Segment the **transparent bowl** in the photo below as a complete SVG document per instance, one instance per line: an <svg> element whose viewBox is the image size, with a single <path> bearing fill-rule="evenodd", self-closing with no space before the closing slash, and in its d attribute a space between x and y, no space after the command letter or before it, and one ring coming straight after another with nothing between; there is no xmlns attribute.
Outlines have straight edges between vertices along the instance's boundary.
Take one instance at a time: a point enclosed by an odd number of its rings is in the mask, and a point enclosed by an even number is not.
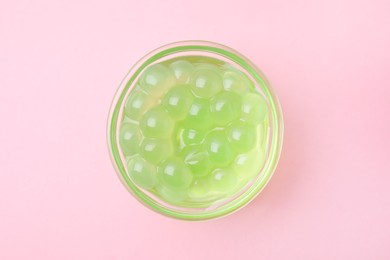
<svg viewBox="0 0 390 260"><path fill-rule="evenodd" d="M225 216L232 213L245 206L262 191L274 173L281 153L283 134L283 119L279 102L264 74L251 62L245 57L231 48L215 43L203 41L186 41L165 45L149 53L134 65L120 85L113 100L109 114L107 132L109 150L114 167L122 183L132 195L144 205L159 213L169 217L186 220L206 220ZM173 203L166 200L154 192L143 189L130 178L127 169L128 158L124 155L119 142L120 128L125 117L124 110L126 99L135 89L140 77L147 68L154 64L179 59L190 59L196 57L202 59L203 63L207 64L208 60L220 62L245 74L254 88L266 100L267 108L267 123L264 130L265 136L263 153L258 154L258 161L262 161L260 171L235 192L224 197L212 198L206 203Z"/></svg>

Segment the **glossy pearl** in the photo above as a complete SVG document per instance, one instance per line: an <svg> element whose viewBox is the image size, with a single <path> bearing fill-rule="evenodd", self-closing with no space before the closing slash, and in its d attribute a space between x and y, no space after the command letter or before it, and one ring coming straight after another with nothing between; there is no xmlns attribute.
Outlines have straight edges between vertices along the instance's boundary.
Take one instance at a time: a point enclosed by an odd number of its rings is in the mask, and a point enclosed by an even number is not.
<svg viewBox="0 0 390 260"><path fill-rule="evenodd" d="M141 156L137 155L137 156L131 159L128 164L127 171L130 178L136 185L144 189L149 189L153 188L156 184L157 180L156 175L156 167L144 160Z"/></svg>
<svg viewBox="0 0 390 260"><path fill-rule="evenodd" d="M174 75L176 78L178 84L185 84L189 83L192 74L194 69L194 66L189 62L182 60L178 60L169 65L169 67L172 71Z"/></svg>
<svg viewBox="0 0 390 260"><path fill-rule="evenodd" d="M180 138L182 142L185 146L200 144L202 143L205 137L205 133L202 131L201 131L194 129L188 128L184 128L180 130Z"/></svg>
<svg viewBox="0 0 390 260"><path fill-rule="evenodd" d="M235 152L234 152L232 147L228 141L224 132L222 131L214 131L207 136L204 145L207 152L209 156L210 160L214 165L223 167L227 166L231 163L235 156Z"/></svg>
<svg viewBox="0 0 390 260"><path fill-rule="evenodd" d="M227 132L228 139L229 141L236 150L236 151L241 152L245 152L253 148L257 143L257 128L254 126L246 124L240 121L238 121L233 123L228 127L226 132Z"/></svg>
<svg viewBox="0 0 390 260"><path fill-rule="evenodd" d="M248 93L243 97L242 102L242 111L241 116L242 120L255 124L257 124L263 121L267 115L268 111L268 107L266 102L265 100L261 95L252 93Z"/></svg>
<svg viewBox="0 0 390 260"><path fill-rule="evenodd" d="M127 123L122 125L120 130L119 139L120 146L124 155L126 156L130 156L138 153L139 149L139 144L142 138L138 125L137 125L133 123Z"/></svg>
<svg viewBox="0 0 390 260"><path fill-rule="evenodd" d="M164 108L166 109L171 117L179 120L185 118L191 106L193 100L193 96L188 86L177 86L173 88L164 96L163 101Z"/></svg>
<svg viewBox="0 0 390 260"><path fill-rule="evenodd" d="M143 157L148 161L154 164L157 164L173 155L173 146L170 140L166 139L157 139L145 138L142 142L140 151Z"/></svg>
<svg viewBox="0 0 390 260"><path fill-rule="evenodd" d="M210 128L213 122L212 121L210 110L210 104L208 100L207 99L203 99L195 98L192 103L184 122L187 128L188 127L194 129L202 130L206 130Z"/></svg>
<svg viewBox="0 0 390 260"><path fill-rule="evenodd" d="M220 74L215 70L207 69L200 69L196 71L195 72L193 76L191 88L194 94L199 97L204 98L209 98L215 95L222 90L223 87L222 82L222 78Z"/></svg>
<svg viewBox="0 0 390 260"><path fill-rule="evenodd" d="M140 123L140 127L142 132L145 137L156 138L169 138L172 133L174 126L174 121L171 119L166 111L159 107L150 110L146 112L142 118Z"/></svg>
<svg viewBox="0 0 390 260"><path fill-rule="evenodd" d="M173 157L161 163L158 167L158 176L161 185L167 186L169 188L173 190L180 190L185 189L189 187L191 183L193 178L191 172L183 162L178 158Z"/></svg>
<svg viewBox="0 0 390 260"><path fill-rule="evenodd" d="M124 108L125 115L131 119L135 120L139 120L146 111L156 104L156 101L145 93L136 89L134 89L132 93L129 96L125 105L125 110Z"/></svg>
<svg viewBox="0 0 390 260"><path fill-rule="evenodd" d="M223 86L226 91L233 92L239 95L241 95L247 93L249 89L250 82L246 75L243 74L243 73L236 70L230 70L226 72L225 72L223 76Z"/></svg>
<svg viewBox="0 0 390 260"><path fill-rule="evenodd" d="M238 118L240 114L240 107L241 105L240 98L237 94L233 93L226 92L222 92L213 97L211 103L211 112L214 123L219 126L223 126L234 120Z"/></svg>
<svg viewBox="0 0 390 260"><path fill-rule="evenodd" d="M155 97L159 97L175 84L175 80L174 76L170 70L165 66L161 64L154 64L145 69L141 76L140 84L140 88L147 93Z"/></svg>
<svg viewBox="0 0 390 260"><path fill-rule="evenodd" d="M264 150L261 148L257 148L247 153L240 154L237 156L233 164L233 168L237 175L241 179L249 180L256 176L260 171L264 165L265 159L266 159Z"/></svg>

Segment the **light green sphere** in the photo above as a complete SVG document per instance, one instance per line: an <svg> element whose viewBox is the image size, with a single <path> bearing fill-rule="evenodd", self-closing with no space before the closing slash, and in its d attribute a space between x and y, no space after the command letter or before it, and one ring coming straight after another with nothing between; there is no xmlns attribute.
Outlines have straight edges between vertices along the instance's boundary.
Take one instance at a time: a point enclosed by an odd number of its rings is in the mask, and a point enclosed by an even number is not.
<svg viewBox="0 0 390 260"><path fill-rule="evenodd" d="M205 137L205 133L204 131L188 128L182 128L180 131L180 138L183 144L186 146L201 144L203 141Z"/></svg>
<svg viewBox="0 0 390 260"><path fill-rule="evenodd" d="M240 180L249 180L256 176L260 171L264 165L265 159L266 159L264 149L260 147L258 147L246 153L240 154L237 156L233 164L233 168L237 175Z"/></svg>
<svg viewBox="0 0 390 260"><path fill-rule="evenodd" d="M200 130L206 130L210 128L213 123L211 116L210 109L210 104L208 100L206 99L195 98L184 121L185 126L189 128Z"/></svg>
<svg viewBox="0 0 390 260"><path fill-rule="evenodd" d="M175 78L171 70L164 65L160 64L154 64L145 69L145 71L141 74L140 83L140 88L144 91L152 96L157 97L161 97L165 93L175 84Z"/></svg>
<svg viewBox="0 0 390 260"><path fill-rule="evenodd" d="M175 77L178 84L188 84L191 78L191 76L194 70L194 66L189 62L182 60L178 60L180 61L176 61L170 64L169 67L173 73L173 74Z"/></svg>
<svg viewBox="0 0 390 260"><path fill-rule="evenodd" d="M167 139L165 139L145 138L142 142L140 152L145 159L150 162L154 164L157 164L173 155L173 146L171 140Z"/></svg>
<svg viewBox="0 0 390 260"><path fill-rule="evenodd" d="M143 115L146 111L156 104L156 100L144 92L141 91L137 89L133 89L126 101L124 111L126 116L134 120L139 120Z"/></svg>
<svg viewBox="0 0 390 260"><path fill-rule="evenodd" d="M142 132L145 137L156 138L168 138L171 136L174 126L174 121L170 117L166 111L160 107L156 107L146 112L142 118L140 123L140 127Z"/></svg>
<svg viewBox="0 0 390 260"><path fill-rule="evenodd" d="M203 98L209 98L215 95L221 91L223 89L222 78L218 70L206 69L199 69L194 72L194 74L191 83L191 88L193 93L197 96Z"/></svg>
<svg viewBox="0 0 390 260"><path fill-rule="evenodd" d="M158 165L158 177L160 184L169 188L173 190L180 190L185 189L189 187L193 179L191 172L187 167L182 160L178 158L173 157L166 160Z"/></svg>
<svg viewBox="0 0 390 260"><path fill-rule="evenodd" d="M243 121L236 121L229 125L229 126L226 130L229 142L230 142L237 152L245 152L250 150L256 146L257 142L257 126L254 126L250 124L242 122Z"/></svg>
<svg viewBox="0 0 390 260"><path fill-rule="evenodd" d="M226 91L233 92L239 95L241 95L247 93L249 89L250 83L249 79L242 72L235 70L229 70L224 73L223 78L223 86Z"/></svg>
<svg viewBox="0 0 390 260"><path fill-rule="evenodd" d="M266 102L264 98L259 94L251 93L247 93L242 99L242 109L241 116L242 120L255 124L257 124L263 121L267 115L268 113L268 107Z"/></svg>
<svg viewBox="0 0 390 260"><path fill-rule="evenodd" d="M128 175L133 182L138 186L144 189L149 189L153 188L156 184L157 182L156 171L156 167L151 164L143 159L141 156L137 155L129 161L127 168L127 171Z"/></svg>
<svg viewBox="0 0 390 260"><path fill-rule="evenodd" d="M227 139L224 131L212 131L206 138L204 144L204 148L207 152L210 160L215 166L222 167L228 166L233 160L236 155L231 145Z"/></svg>
<svg viewBox="0 0 390 260"><path fill-rule="evenodd" d="M240 109L241 105L240 98L237 94L231 92L231 93L225 91L218 94L211 99L211 113L214 123L219 126L224 126L230 122L237 119L240 115Z"/></svg>
<svg viewBox="0 0 390 260"><path fill-rule="evenodd" d="M120 145L122 151L125 156L131 156L138 153L139 149L139 145L142 137L139 128L137 124L131 123L126 123L121 126L119 137L119 141Z"/></svg>
<svg viewBox="0 0 390 260"><path fill-rule="evenodd" d="M171 117L179 120L184 118L187 114L191 106L194 97L193 96L188 86L184 86L180 85L174 87L164 96L162 101L163 105L163 106L168 112Z"/></svg>

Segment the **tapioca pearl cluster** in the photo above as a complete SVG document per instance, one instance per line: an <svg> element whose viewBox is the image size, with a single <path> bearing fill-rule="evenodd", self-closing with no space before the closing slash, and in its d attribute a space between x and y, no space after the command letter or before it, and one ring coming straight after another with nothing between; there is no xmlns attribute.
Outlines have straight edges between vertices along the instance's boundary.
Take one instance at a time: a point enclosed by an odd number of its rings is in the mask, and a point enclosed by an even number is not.
<svg viewBox="0 0 390 260"><path fill-rule="evenodd" d="M255 172L255 167L249 167L256 163L254 153L249 151L258 144L258 125L267 115L267 106L261 96L250 89L243 74L232 69L222 70L211 64L203 65L193 64L183 60L174 62L168 65L158 64L149 67L141 76L137 86L128 98L125 107L125 116L131 120L121 126L120 142L123 153L130 158L127 168L130 178L140 187L151 191L170 203L178 203L184 200L203 200L219 194L226 194L236 189L243 175L251 175L245 171ZM258 108L265 110L260 114ZM265 103L259 105L259 100Z"/></svg>
<svg viewBox="0 0 390 260"><path fill-rule="evenodd" d="M223 194L227 194L236 191L240 174L248 175L246 172L240 170L252 170L245 164L252 163L256 163L256 161L250 161L251 157L239 160L240 164L236 171L234 167L236 159L258 146L256 130L256 126L248 126L240 121L232 122L229 126L222 130L211 130L200 144L186 146L183 150L184 153L185 163L192 172L195 180L189 189L189 196L193 198L204 199L214 193ZM237 140L242 140L246 142L242 145L237 145ZM245 137L243 135L246 130L249 136ZM234 139L230 139L231 136L235 136Z"/></svg>
<svg viewBox="0 0 390 260"><path fill-rule="evenodd" d="M144 189L152 190L159 185L158 174L158 165L174 155L174 145L171 139L172 133L175 126L175 118L171 117L169 112L161 105L163 96L168 92L170 88L176 84L176 80L172 70L161 64L156 64L149 67L143 72L134 88L128 97L125 104L124 113L125 117L119 133L119 141L123 154L128 158L127 171L129 176L135 184Z"/></svg>

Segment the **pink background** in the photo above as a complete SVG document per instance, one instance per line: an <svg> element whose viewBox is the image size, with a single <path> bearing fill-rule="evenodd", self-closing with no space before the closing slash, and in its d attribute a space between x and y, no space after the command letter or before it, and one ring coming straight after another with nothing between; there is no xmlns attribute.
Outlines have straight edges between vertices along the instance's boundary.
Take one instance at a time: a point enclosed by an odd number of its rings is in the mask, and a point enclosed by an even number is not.
<svg viewBox="0 0 390 260"><path fill-rule="evenodd" d="M152 1L101 1L1 0L0 5L0 161L0 259L377 259L390 259L390 79L390 4L389 0L267 1L220 1L202 0L189 2L178 0ZM285 143L280 163L274 177L261 195L246 208L226 218L210 222L192 223L165 218L147 209L130 196L117 178L108 155L106 144L106 119L111 100L120 82L132 65L147 52L163 44L187 39L203 39L223 43L244 53L264 71L277 91L284 111L285 123Z"/></svg>

